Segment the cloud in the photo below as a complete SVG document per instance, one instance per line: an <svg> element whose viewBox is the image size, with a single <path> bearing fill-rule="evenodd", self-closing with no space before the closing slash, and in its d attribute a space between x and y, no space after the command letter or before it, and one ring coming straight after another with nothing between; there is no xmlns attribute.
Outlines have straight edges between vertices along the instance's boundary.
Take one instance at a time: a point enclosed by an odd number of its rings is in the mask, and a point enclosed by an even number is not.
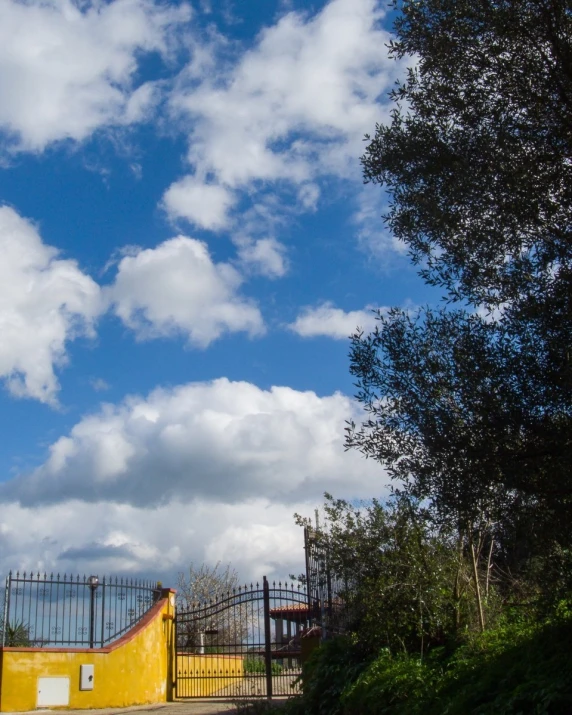
<svg viewBox="0 0 572 715"><path fill-rule="evenodd" d="M382 120L387 109L381 98L393 83L400 66L386 56L389 33L379 25L385 13L377 0L332 0L316 15L289 11L274 25L263 30L252 47L231 63L221 61L198 78L195 60L180 74L170 99L170 112L188 132L188 162L193 168L193 183L224 190L245 191L254 200L266 191L270 182L295 190L301 210L315 210L320 194L319 178L332 176L342 179L359 179L358 157L363 151L362 136ZM211 57L216 50L203 50L203 55ZM188 215L189 220L201 223L194 215Z"/></svg>
<svg viewBox="0 0 572 715"><path fill-rule="evenodd" d="M117 559L132 559L135 555L132 549L127 545L123 545L119 546L103 544L98 542L93 542L80 547L73 547L65 548L57 557L59 561L88 561L92 562L101 560L114 561Z"/></svg>
<svg viewBox="0 0 572 715"><path fill-rule="evenodd" d="M234 504L258 498L280 503L292 503L310 499L319 500L324 491L351 493L356 497L371 495L379 485L380 469L354 452L344 452L343 441L346 420L356 417L354 404L349 398L338 393L325 397L284 387L263 390L248 382L234 382L221 378L211 382L186 384L170 389L157 389L145 397L132 396L118 405L106 404L98 412L84 417L69 432L51 445L47 460L32 473L20 476L0 486L0 501L18 500L23 506L35 506L73 499L96 503L102 501L151 508L173 502L210 501L218 503Z"/></svg>
<svg viewBox="0 0 572 715"><path fill-rule="evenodd" d="M356 229L357 238L360 245L368 252L374 255L385 268L389 267L395 260L406 256L407 246L393 235L383 223L382 216L388 212L387 196L374 185L368 185L362 187L357 197L357 206L352 217L352 221Z"/></svg>
<svg viewBox="0 0 572 715"><path fill-rule="evenodd" d="M325 490L350 499L386 494L383 469L355 453L342 450L345 420L356 416L353 401L339 393L323 397L281 386L263 390L249 383L221 379L206 383L192 383L168 389L157 389L145 397L131 396L120 403L103 405L97 413L87 415L51 445L46 461L34 472L0 484L0 574L12 569L130 575L162 578L166 585L175 585L177 572L186 570L190 563L233 563L244 582L264 576L283 578L304 568L302 530L293 523L294 511L311 517Z"/></svg>
<svg viewBox="0 0 572 715"><path fill-rule="evenodd" d="M163 198L163 204L169 216L173 220L184 218L203 229L214 230L219 230L226 227L229 223L228 212L235 202L234 194L224 187L216 185L210 185L199 182L192 176L188 176L170 186Z"/></svg>
<svg viewBox="0 0 572 715"><path fill-rule="evenodd" d="M238 256L241 263L249 270L256 273L257 272L271 278L275 278L282 277L287 272L286 249L284 245L279 242L274 238L265 238L257 240L248 239L238 242Z"/></svg>
<svg viewBox="0 0 572 715"><path fill-rule="evenodd" d="M181 235L146 251L131 245L118 252L120 259L113 258L109 265L117 265L116 281L103 289L90 277L81 271L74 260L60 258L57 249L43 243L36 227L10 207L0 205L0 332L0 377L14 396L32 398L55 405L59 388L56 371L67 363L66 343L81 336L94 337L96 320L107 310L112 310L141 339L183 335L190 345L204 348L225 333L244 332L251 336L262 335L265 329L260 311L254 302L240 295L239 290L244 277L229 263L213 263L205 243ZM280 248L271 243L267 246L250 246L253 256L248 260L262 264L260 270L280 272L282 259ZM103 379L91 379L91 385L97 392L110 388Z"/></svg>
<svg viewBox="0 0 572 715"><path fill-rule="evenodd" d="M177 26L190 19L189 7L160 4L147 0L114 0L106 4L94 0L78 3L67 0L4 0L0 14L0 127L12 149L42 151L50 143L66 139L81 141L101 127L128 124L146 119L156 100L157 85L149 82L137 85L136 77L140 58L153 52L168 57Z"/></svg>
<svg viewBox="0 0 572 715"><path fill-rule="evenodd" d="M325 302L313 308L309 307L303 310L294 322L287 327L294 332L303 337L327 336L336 339L346 339L359 328L370 333L376 326L374 306L367 306L366 309L346 312L329 302Z"/></svg>
<svg viewBox="0 0 572 715"><path fill-rule="evenodd" d="M238 291L243 279L238 271L227 263L213 263L205 243L181 235L162 243L154 249L131 249L131 255L126 255L119 261L115 283L104 292L115 312L126 325L135 331L139 339L173 336L179 334L186 337L191 346L205 347L225 333L243 331L252 336L264 333L264 324L259 310L254 303L240 296Z"/></svg>
<svg viewBox="0 0 572 715"><path fill-rule="evenodd" d="M186 571L191 563L231 563L237 570L243 583L262 579L263 575L283 580L290 573L299 573L304 569L303 531L294 524L293 513L298 512L312 517L315 503L306 501L284 505L259 498L235 504L229 504L198 499L188 502L177 501L151 509L144 509L122 504L72 501L33 508L12 503L3 505L0 523L0 575L6 575L11 570L109 575L136 576L161 579L165 586L176 587L177 573Z"/></svg>
<svg viewBox="0 0 572 715"><path fill-rule="evenodd" d="M43 243L35 226L10 207L4 206L0 208L0 332L0 374L11 393L19 397L31 397L47 403L55 403L59 385L54 369L67 363L66 343L81 335L94 336L94 323L101 309L99 286L88 276L81 271L75 261L58 258L58 250Z"/></svg>
<svg viewBox="0 0 572 715"><path fill-rule="evenodd" d="M99 392L104 392L110 389L110 386L108 382L102 378L97 378L93 377L95 378L90 378L89 382L94 391Z"/></svg>

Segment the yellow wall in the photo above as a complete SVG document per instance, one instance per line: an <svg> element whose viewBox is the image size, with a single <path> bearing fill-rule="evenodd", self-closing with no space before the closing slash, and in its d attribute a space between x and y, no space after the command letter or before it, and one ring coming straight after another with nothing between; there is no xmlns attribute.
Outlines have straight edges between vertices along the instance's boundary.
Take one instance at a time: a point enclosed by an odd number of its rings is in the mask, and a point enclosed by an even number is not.
<svg viewBox="0 0 572 715"><path fill-rule="evenodd" d="M208 655L197 655L177 654L177 685L179 697L205 697L216 693L233 697L235 686L240 688L243 678L243 656L227 656L218 654Z"/></svg>
<svg viewBox="0 0 572 715"><path fill-rule="evenodd" d="M105 649L52 649L8 648L0 649L1 665L0 674L0 712L18 712L36 709L38 678L43 677L70 676L70 709L118 707L161 702L172 699L171 684L171 670L173 654L173 637L174 591L165 588L162 598L140 622L120 640ZM94 689L90 691L79 691L80 666L84 664L94 664Z"/></svg>

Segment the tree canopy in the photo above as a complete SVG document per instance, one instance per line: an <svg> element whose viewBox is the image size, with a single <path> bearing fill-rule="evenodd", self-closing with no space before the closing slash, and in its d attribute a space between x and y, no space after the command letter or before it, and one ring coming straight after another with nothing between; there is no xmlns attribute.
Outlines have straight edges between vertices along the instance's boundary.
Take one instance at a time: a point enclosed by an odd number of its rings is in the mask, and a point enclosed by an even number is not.
<svg viewBox="0 0 572 715"><path fill-rule="evenodd" d="M351 336L350 367L365 414L362 424L349 424L345 444L380 462L393 480L393 496L384 504L374 501L364 507L326 497L324 534L330 568L343 574L347 585L341 601L355 617L349 639L322 647L306 672L300 713L366 713L569 712L572 690L568 641L572 619L572 538L569 525L572 503L572 97L572 0L397 0L396 38L389 47L394 58L412 60L406 78L391 92L395 107L387 124L378 126L362 157L365 180L383 185L389 196L388 227L406 245L424 280L444 290L443 300L435 306L379 312L376 330Z"/></svg>
<svg viewBox="0 0 572 715"><path fill-rule="evenodd" d="M406 243L427 280L445 287L452 296L469 298L472 302L497 304L560 278L569 286L572 243L572 7L569 0L404 0L394 3L401 9L395 24L396 36L389 49L394 58L412 57L407 77L391 92L395 105L389 125L378 125L362 159L365 179L388 187L392 205L386 219L394 235Z"/></svg>
<svg viewBox="0 0 572 715"><path fill-rule="evenodd" d="M504 531L526 514L531 533L539 529L547 537L570 543L566 525L572 504L572 370L570 355L572 328L572 4L569 0L402 0L390 52L396 59L412 58L406 78L390 93L395 104L389 124L377 126L362 158L365 180L380 184L388 191L390 207L385 219L392 233L405 243L424 280L445 290L444 305L411 313L396 309L380 316L377 329L370 335L356 334L351 342L351 369L368 416L362 425L349 428L346 444L383 463L394 478L417 498L431 500L440 516L469 522L480 512Z"/></svg>

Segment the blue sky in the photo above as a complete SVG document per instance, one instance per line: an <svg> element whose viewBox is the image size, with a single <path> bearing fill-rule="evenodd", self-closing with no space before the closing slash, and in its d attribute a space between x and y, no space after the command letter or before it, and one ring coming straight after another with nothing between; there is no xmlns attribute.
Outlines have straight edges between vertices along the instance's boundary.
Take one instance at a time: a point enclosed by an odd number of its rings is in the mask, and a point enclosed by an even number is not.
<svg viewBox="0 0 572 715"><path fill-rule="evenodd" d="M389 116L387 93L404 68L386 57L392 22L383 4L371 0L206 2L6 0L0 8L0 369L1 473L0 571L16 568L146 574L171 579L191 562L231 562L245 578L287 574L302 563L301 534L291 518L295 511L312 514L325 489L348 499L381 495L386 483L381 468L343 450L344 420L359 417L348 368L348 335L358 326L372 328L372 307L419 305L433 298L379 219L386 199L379 187L362 184L359 161L364 135Z"/></svg>

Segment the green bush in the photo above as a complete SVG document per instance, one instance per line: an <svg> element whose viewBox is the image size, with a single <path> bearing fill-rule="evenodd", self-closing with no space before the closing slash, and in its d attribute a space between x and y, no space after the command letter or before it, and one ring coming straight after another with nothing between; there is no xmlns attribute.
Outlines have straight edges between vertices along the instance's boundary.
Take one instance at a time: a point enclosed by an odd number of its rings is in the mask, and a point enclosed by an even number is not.
<svg viewBox="0 0 572 715"><path fill-rule="evenodd" d="M345 689L356 679L366 666L361 646L354 640L348 637L340 637L324 643L312 653L307 663L302 666L302 695L297 698L293 698L288 705L287 711L289 715L341 715L342 711L341 696Z"/></svg>
<svg viewBox="0 0 572 715"><path fill-rule="evenodd" d="M34 646L34 641L30 637L30 629L29 625L22 621L15 621L6 625L4 635L4 645L10 647L30 647Z"/></svg>
<svg viewBox="0 0 572 715"><path fill-rule="evenodd" d="M473 638L450 654L437 648L424 659L405 654L395 655L385 651L360 674L356 681L347 685L341 699L343 715L522 715L569 715L572 711L572 658L569 650L572 639L572 618L566 616L540 626L527 623L506 624Z"/></svg>
<svg viewBox="0 0 572 715"><path fill-rule="evenodd" d="M254 657L250 656L244 662L244 672L248 674L265 674L266 670L265 660L261 657ZM273 661L271 664L272 675L280 675L283 669L281 665Z"/></svg>
<svg viewBox="0 0 572 715"><path fill-rule="evenodd" d="M534 626L518 624L501 627L484 634L469 645L458 650L450 661L441 681L438 694L443 709L433 709L434 714L445 715L516 715L522 713L565 715L572 713L572 659L570 651L572 640L572 621L568 618L555 620L541 626Z"/></svg>
<svg viewBox="0 0 572 715"><path fill-rule="evenodd" d="M352 683L347 686L342 696L343 715L415 715L425 711L425 706L435 685L439 670L434 658L422 660L405 654L393 655L385 648L378 658Z"/></svg>

